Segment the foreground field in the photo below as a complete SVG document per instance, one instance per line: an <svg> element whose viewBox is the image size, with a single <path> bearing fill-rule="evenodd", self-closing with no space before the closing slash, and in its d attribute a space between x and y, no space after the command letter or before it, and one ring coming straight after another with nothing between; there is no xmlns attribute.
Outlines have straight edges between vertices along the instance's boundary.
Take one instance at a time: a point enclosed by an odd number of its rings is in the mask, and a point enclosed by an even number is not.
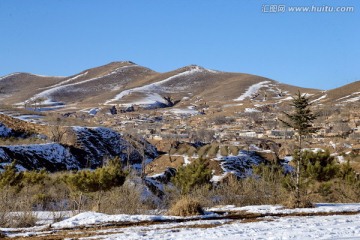
<svg viewBox="0 0 360 240"><path fill-rule="evenodd" d="M285 209L278 205L268 205L241 207L225 206L208 209L206 216L180 217L157 215L109 215L92 212L84 212L56 223L43 225L31 228L15 229L0 229L8 238L27 239L193 239L301 239L308 239L312 238L323 239L360 239L360 204L317 204L315 208L295 209ZM39 214L43 224L50 218L43 212Z"/></svg>

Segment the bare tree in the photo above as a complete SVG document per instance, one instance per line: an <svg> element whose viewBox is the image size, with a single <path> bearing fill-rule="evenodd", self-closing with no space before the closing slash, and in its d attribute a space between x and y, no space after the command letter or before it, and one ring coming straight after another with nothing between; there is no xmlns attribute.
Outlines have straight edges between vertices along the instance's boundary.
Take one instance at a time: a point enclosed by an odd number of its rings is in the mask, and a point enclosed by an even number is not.
<svg viewBox="0 0 360 240"><path fill-rule="evenodd" d="M59 143L61 143L63 140L68 131L68 128L61 126L61 120L62 119L58 118L56 119L56 123L50 127L50 137L52 141Z"/></svg>

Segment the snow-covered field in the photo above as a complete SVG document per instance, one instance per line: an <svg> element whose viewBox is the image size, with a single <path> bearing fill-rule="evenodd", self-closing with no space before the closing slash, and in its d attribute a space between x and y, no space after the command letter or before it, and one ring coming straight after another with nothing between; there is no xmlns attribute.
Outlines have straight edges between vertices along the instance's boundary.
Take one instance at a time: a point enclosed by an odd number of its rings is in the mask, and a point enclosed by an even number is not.
<svg viewBox="0 0 360 240"><path fill-rule="evenodd" d="M284 209L279 205L270 205L239 207L225 206L208 209L207 215L187 218L161 215L109 215L92 212L85 212L74 216L57 223L24 229L0 229L9 237L15 238L20 237L32 237L32 239L41 239L46 236L68 239L185 239L316 239L360 239L360 204L317 204L315 208L303 209ZM243 217L234 218L232 213L245 213L261 214L260 218L249 218ZM224 211L230 214L221 216L215 213ZM40 216L48 218L43 212Z"/></svg>

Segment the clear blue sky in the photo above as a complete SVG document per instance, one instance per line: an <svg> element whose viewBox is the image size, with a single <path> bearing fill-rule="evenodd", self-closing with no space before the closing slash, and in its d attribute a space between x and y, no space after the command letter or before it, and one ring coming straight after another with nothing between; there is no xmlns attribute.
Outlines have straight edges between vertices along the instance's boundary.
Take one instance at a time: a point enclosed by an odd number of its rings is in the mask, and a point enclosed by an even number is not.
<svg viewBox="0 0 360 240"><path fill-rule="evenodd" d="M323 89L331 89L360 79L360 0L184 0L30 0L0 0L0 76L15 72L28 72L45 75L68 76L89 68L106 64L112 61L130 60L159 72L169 71L190 64L196 64L209 68L225 71L249 73L268 77L278 81L299 86ZM351 13L262 13L263 4L283 4L287 6L353 6L356 10Z"/></svg>

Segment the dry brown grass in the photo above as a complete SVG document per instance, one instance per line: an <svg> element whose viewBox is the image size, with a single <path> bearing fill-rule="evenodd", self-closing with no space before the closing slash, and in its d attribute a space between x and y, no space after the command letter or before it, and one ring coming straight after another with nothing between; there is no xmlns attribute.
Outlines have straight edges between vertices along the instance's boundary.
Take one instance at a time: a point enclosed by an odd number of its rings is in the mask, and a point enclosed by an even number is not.
<svg viewBox="0 0 360 240"><path fill-rule="evenodd" d="M291 193L287 200L283 202L283 206L287 208L292 208L290 209L297 208L313 208L314 206L314 204L313 204L308 196L301 196L299 200L292 194Z"/></svg>
<svg viewBox="0 0 360 240"><path fill-rule="evenodd" d="M189 216L200 215L204 214L204 212L202 208L202 205L199 200L196 199L190 196L184 196L179 199L179 200L175 202L173 206L171 206L168 212L169 215L182 216Z"/></svg>
<svg viewBox="0 0 360 240"><path fill-rule="evenodd" d="M36 144L42 144L51 142L50 140L35 138L36 137L32 137L28 138L0 138L0 145L8 146L9 145L19 145Z"/></svg>
<svg viewBox="0 0 360 240"><path fill-rule="evenodd" d="M223 156L228 156L228 146L221 146L220 149L220 154Z"/></svg>
<svg viewBox="0 0 360 240"><path fill-rule="evenodd" d="M125 185L115 188L109 191L104 193L103 199L101 205L101 212L109 214L138 214L143 213L149 208L146 204L142 202L140 194L136 189L130 186Z"/></svg>

